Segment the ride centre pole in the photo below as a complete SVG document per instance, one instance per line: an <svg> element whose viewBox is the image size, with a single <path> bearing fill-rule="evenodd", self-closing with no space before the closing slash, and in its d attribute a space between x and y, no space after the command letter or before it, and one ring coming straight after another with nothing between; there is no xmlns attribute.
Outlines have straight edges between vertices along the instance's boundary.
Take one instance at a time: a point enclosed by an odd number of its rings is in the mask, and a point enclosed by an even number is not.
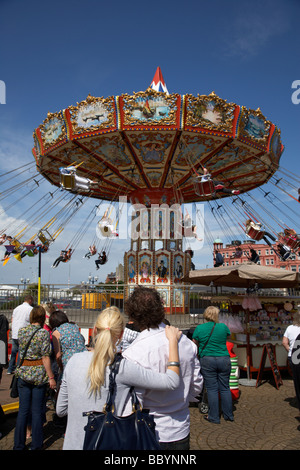
<svg viewBox="0 0 300 470"><path fill-rule="evenodd" d="M40 305L41 295L41 247L39 247L39 254L38 271L38 305Z"/></svg>

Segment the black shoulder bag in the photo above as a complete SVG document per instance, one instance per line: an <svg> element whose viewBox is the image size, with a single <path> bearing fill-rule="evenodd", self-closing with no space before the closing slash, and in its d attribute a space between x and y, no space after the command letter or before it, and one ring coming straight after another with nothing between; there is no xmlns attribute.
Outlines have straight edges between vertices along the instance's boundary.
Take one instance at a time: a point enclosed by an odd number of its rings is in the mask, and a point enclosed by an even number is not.
<svg viewBox="0 0 300 470"><path fill-rule="evenodd" d="M149 415L149 411L142 409L133 387L130 388L130 392L132 401L132 414L124 417L119 417L114 414L114 404L115 378L118 371L122 356L117 355L111 369L109 379L109 390L106 403L103 408L103 412L92 411L83 413L83 416L88 416L88 424L84 427L85 435L83 450L160 450L160 446L155 436L155 424L153 416Z"/></svg>
<svg viewBox="0 0 300 470"><path fill-rule="evenodd" d="M19 396L18 387L18 378L14 375L12 379L10 387L11 391L10 392L10 397L12 398L16 398ZM18 368L20 368L21 367L26 356L27 351L31 341L34 336L41 328L38 328L32 335L29 340L24 351L23 356L19 364Z"/></svg>

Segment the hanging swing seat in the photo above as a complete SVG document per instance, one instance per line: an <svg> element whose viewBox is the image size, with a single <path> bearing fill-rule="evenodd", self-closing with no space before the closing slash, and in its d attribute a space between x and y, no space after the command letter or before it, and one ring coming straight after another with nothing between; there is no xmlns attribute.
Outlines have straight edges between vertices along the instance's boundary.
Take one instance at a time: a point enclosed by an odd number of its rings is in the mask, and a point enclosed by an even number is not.
<svg viewBox="0 0 300 470"><path fill-rule="evenodd" d="M14 246L15 246L16 249L19 250L23 249L23 244L22 244L16 239L12 239L14 240L10 243Z"/></svg>
<svg viewBox="0 0 300 470"><path fill-rule="evenodd" d="M8 253L12 253L12 252L16 253L20 253L23 249L23 245L17 240L15 238L11 243L11 245L5 245L6 250Z"/></svg>
<svg viewBox="0 0 300 470"><path fill-rule="evenodd" d="M37 253L36 251L36 253L32 250L28 250L27 252L27 256L32 257L36 255Z"/></svg>
<svg viewBox="0 0 300 470"><path fill-rule="evenodd" d="M250 238L256 241L258 241L262 239L265 233L265 232L259 229L255 228L251 226L252 227L248 227L250 228L246 230L246 235Z"/></svg>
<svg viewBox="0 0 300 470"><path fill-rule="evenodd" d="M16 250L15 246L11 245L4 245L7 252L8 253L16 252Z"/></svg>
<svg viewBox="0 0 300 470"><path fill-rule="evenodd" d="M118 236L114 229L114 228L110 219L104 218L98 222L98 226L100 231L102 235L103 236L108 238L114 236Z"/></svg>
<svg viewBox="0 0 300 470"><path fill-rule="evenodd" d="M41 229L38 233L38 235L37 235L39 239L43 245L48 245L52 242L54 242L54 240L53 238L46 229Z"/></svg>
<svg viewBox="0 0 300 470"><path fill-rule="evenodd" d="M32 257L38 254L38 247L35 245L29 244L25 244L27 245L23 245L23 251L25 251L27 256Z"/></svg>
<svg viewBox="0 0 300 470"><path fill-rule="evenodd" d="M212 196L215 194L215 187L214 182L210 179L204 181L202 180L202 176L197 176L194 180L193 185L194 183L194 190L196 194L196 195L201 196L207 197Z"/></svg>
<svg viewBox="0 0 300 470"><path fill-rule="evenodd" d="M61 178L60 182L61 186L62 187L67 190L71 190L75 189L76 185L75 175L73 174L60 174Z"/></svg>
<svg viewBox="0 0 300 470"><path fill-rule="evenodd" d="M296 250L300 248L300 240L296 237L288 236L285 236L281 237L281 244L282 242L285 246L286 245L293 250Z"/></svg>

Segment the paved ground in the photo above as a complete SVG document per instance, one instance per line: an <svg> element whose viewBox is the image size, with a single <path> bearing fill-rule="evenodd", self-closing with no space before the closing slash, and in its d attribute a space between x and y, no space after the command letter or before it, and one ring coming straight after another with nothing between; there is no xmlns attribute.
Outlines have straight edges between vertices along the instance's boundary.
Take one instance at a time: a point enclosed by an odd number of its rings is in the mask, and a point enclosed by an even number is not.
<svg viewBox="0 0 300 470"><path fill-rule="evenodd" d="M258 388L250 386L240 386L240 397L234 408L235 420L232 424L221 419L221 424L217 425L207 422L199 411L197 407L190 407L191 419L191 450L237 450L241 451L300 450L300 415L295 396L293 382L288 374L282 375L283 383L277 391L271 376L266 372L265 381ZM47 422L44 428L44 438L45 450L62 450L63 436L64 429L57 427L53 421L54 408L50 408L47 412ZM0 425L2 436L0 440L0 450L13 450L13 444L14 430L17 414L16 410L5 413L5 420ZM9 398L9 386L11 379L4 370L2 381L0 385L0 402L3 406L17 401ZM30 445L30 439L28 439L28 445Z"/></svg>

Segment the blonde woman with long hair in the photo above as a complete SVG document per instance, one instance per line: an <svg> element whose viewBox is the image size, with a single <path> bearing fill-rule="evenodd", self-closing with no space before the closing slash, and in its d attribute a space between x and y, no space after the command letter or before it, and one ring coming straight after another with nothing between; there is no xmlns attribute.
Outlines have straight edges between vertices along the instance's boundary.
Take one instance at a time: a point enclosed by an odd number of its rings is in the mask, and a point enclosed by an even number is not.
<svg viewBox="0 0 300 470"><path fill-rule="evenodd" d="M57 401L56 411L59 417L68 415L67 425L63 447L63 450L82 450L84 439L84 427L87 423L87 418L82 415L85 411L102 411L108 393L110 364L114 361L117 350L117 346L121 339L125 325L125 319L117 307L109 307L100 313L94 326L93 343L93 350L75 354L68 362L65 369ZM175 390L180 384L179 371L178 342L182 333L176 328L168 326L165 334L169 341L169 360L172 364L168 366L165 373L153 372L124 359L121 362L119 372L116 379L117 389L115 401L117 415L129 415L132 411L129 390L131 386L143 388L152 388L158 390Z"/></svg>

